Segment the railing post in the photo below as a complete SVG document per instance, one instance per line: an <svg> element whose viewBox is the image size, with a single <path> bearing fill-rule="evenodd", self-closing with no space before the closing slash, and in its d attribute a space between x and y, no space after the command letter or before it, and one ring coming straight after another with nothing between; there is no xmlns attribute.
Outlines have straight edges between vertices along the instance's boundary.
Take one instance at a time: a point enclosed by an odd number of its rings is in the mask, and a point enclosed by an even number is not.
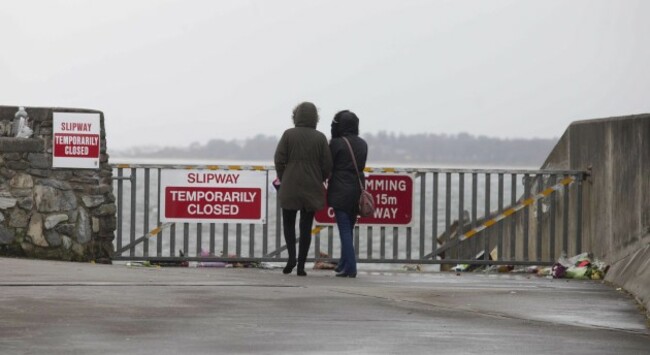
<svg viewBox="0 0 650 355"><path fill-rule="evenodd" d="M265 207L264 205L265 210L266 220L263 226L262 235L262 256L264 256L268 253L269 221L269 182L270 184L269 177L269 172L267 169L266 174L266 196Z"/></svg>
<svg viewBox="0 0 650 355"><path fill-rule="evenodd" d="M426 233L425 228L426 228L425 224L426 220L425 216L426 210L426 172L419 173L420 179L420 219L419 223L420 227L419 238L419 259L423 258L424 254ZM407 259L411 259L411 237L410 233L407 233Z"/></svg>
<svg viewBox="0 0 650 355"><path fill-rule="evenodd" d="M563 185L563 212L562 239L563 237L562 244L562 252L567 256L569 252L568 247L568 237L569 215L569 194L570 190L568 185ZM566 175L563 177L567 177Z"/></svg>
<svg viewBox="0 0 650 355"><path fill-rule="evenodd" d="M282 241L282 210L280 206L279 194L280 193L276 192L276 229L276 241L275 250L279 250L281 249ZM280 259L281 257L281 253L277 253L276 258Z"/></svg>
<svg viewBox="0 0 650 355"><path fill-rule="evenodd" d="M335 229L331 226L330 225L327 229L328 233L328 254L330 258L333 258L333 229Z"/></svg>
<svg viewBox="0 0 650 355"><path fill-rule="evenodd" d="M543 222L542 209L543 207L542 202L542 198L538 199L536 204L537 208L536 215L536 226L537 224L536 233L536 240L535 244L536 250L536 261L541 261L542 257L542 242ZM543 175L541 174L536 175L537 185L537 193L541 193L543 190Z"/></svg>
<svg viewBox="0 0 650 355"><path fill-rule="evenodd" d="M460 241L460 237L463 235L464 231L464 173L458 173L459 179L459 197L458 212L459 210L458 217L458 230L456 239ZM461 258L462 248L460 242L457 247L457 253L456 255L459 260Z"/></svg>
<svg viewBox="0 0 650 355"><path fill-rule="evenodd" d="M516 260L516 221L515 216L512 216L510 220L510 260ZM517 174L511 174L511 196L510 202L512 207L516 204L517 196Z"/></svg>
<svg viewBox="0 0 650 355"><path fill-rule="evenodd" d="M555 260L556 236L556 215L555 217L556 210L557 192L549 196L550 200L549 217L550 217L549 234L549 254L550 260ZM549 183L548 185L552 186L556 184L557 180L557 176L553 173L549 178Z"/></svg>
<svg viewBox="0 0 650 355"><path fill-rule="evenodd" d="M472 173L471 186L471 228L475 228L477 226L478 216L478 173ZM479 248L477 241L477 238L472 238L469 243L471 247L472 253L476 254L478 252Z"/></svg>
<svg viewBox="0 0 650 355"><path fill-rule="evenodd" d="M529 261L529 222L530 208L526 207L523 211L524 212L523 241L523 257L524 261ZM530 196L530 190L531 186L530 181L529 174L524 174L524 199L528 199Z"/></svg>
<svg viewBox="0 0 650 355"><path fill-rule="evenodd" d="M489 218L490 214L491 206L491 174L486 172L485 177L485 197L484 195L485 208L484 215L485 219ZM483 256L484 260L489 260L489 230L482 231L483 241L483 251L484 255Z"/></svg>
<svg viewBox="0 0 650 355"><path fill-rule="evenodd" d="M196 226L196 256L199 257L201 256L202 248L202 223L197 223Z"/></svg>
<svg viewBox="0 0 650 355"><path fill-rule="evenodd" d="M433 172L433 181L432 216L432 246L433 260L437 260L436 253L438 246L438 188L439 176L438 172Z"/></svg>
<svg viewBox="0 0 650 355"><path fill-rule="evenodd" d="M222 236L223 234L222 249L223 257L229 257L229 225L228 223L224 223L223 225L223 229Z"/></svg>
<svg viewBox="0 0 650 355"><path fill-rule="evenodd" d="M504 225L504 221L499 221L497 228L497 260L505 260L504 255L505 255L504 248L503 237ZM498 198L497 202L498 206L498 212L499 214L503 213L503 208L504 186L504 174L499 172L498 177Z"/></svg>
<svg viewBox="0 0 650 355"><path fill-rule="evenodd" d="M161 202L160 198L161 192L161 170L159 167L157 170L157 192L158 190L157 199L157 226L159 226L161 222L161 210L160 212ZM156 248L157 246L156 252L158 257L162 257L162 230L156 235Z"/></svg>
<svg viewBox="0 0 650 355"><path fill-rule="evenodd" d="M144 179L145 177L144 186L145 190L144 191L144 208L143 225L143 229L144 233L149 233L149 215L150 193L150 169L145 167L144 172ZM143 243L143 256L149 256L149 239L147 238Z"/></svg>
<svg viewBox="0 0 650 355"><path fill-rule="evenodd" d="M137 172L136 168L132 168L130 178L130 200L131 207L130 216L130 238L131 248L129 249L129 253L130 257L135 257L135 246L134 244L136 236L135 237L136 217L136 201L137 179Z"/></svg>
<svg viewBox="0 0 650 355"><path fill-rule="evenodd" d="M117 196L118 194L117 201L117 250L122 250L122 242L123 234L122 230L123 224L123 168L117 168L117 175L118 178L117 183Z"/></svg>

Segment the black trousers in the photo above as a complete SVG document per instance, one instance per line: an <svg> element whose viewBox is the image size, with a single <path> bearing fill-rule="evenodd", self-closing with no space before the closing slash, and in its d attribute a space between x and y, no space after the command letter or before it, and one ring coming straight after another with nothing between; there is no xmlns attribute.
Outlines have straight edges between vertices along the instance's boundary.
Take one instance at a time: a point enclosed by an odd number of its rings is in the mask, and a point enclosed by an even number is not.
<svg viewBox="0 0 650 355"><path fill-rule="evenodd" d="M304 269L304 265L311 243L311 231L315 212L311 211L307 211L303 209L300 213L299 232L300 234L298 260L298 269ZM296 259L296 237L295 224L298 211L283 209L282 212L284 236L289 256L289 263L295 263Z"/></svg>

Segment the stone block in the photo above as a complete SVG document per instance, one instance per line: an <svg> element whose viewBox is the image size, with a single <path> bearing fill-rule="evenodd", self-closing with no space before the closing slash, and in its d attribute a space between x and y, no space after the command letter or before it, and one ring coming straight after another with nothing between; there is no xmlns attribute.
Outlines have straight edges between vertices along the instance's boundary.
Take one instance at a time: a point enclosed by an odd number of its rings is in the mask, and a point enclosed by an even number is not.
<svg viewBox="0 0 650 355"><path fill-rule="evenodd" d="M0 209L4 210L15 207L17 202L17 199L9 197L0 197Z"/></svg>
<svg viewBox="0 0 650 355"><path fill-rule="evenodd" d="M114 203L116 200L115 195L112 193L110 193L106 195L106 202L109 202Z"/></svg>
<svg viewBox="0 0 650 355"><path fill-rule="evenodd" d="M40 184L46 186L52 187L61 190L71 190L72 188L70 184L68 182L55 179L45 179L40 181Z"/></svg>
<svg viewBox="0 0 650 355"><path fill-rule="evenodd" d="M61 234L67 235L69 236L73 236L75 231L75 224L69 223L65 223L63 224L59 224L54 227L55 230Z"/></svg>
<svg viewBox="0 0 650 355"><path fill-rule="evenodd" d="M13 196L16 197L31 197L33 194L33 190L31 189L12 189L11 191Z"/></svg>
<svg viewBox="0 0 650 355"><path fill-rule="evenodd" d="M74 210L77 206L76 195L71 191L64 191L48 186L37 185L34 189L34 194L37 210L40 212L56 212Z"/></svg>
<svg viewBox="0 0 650 355"><path fill-rule="evenodd" d="M11 213L9 219L9 226L11 227L18 228L22 228L26 227L29 221L29 216L24 210L20 209L14 209Z"/></svg>
<svg viewBox="0 0 650 355"><path fill-rule="evenodd" d="M53 175L51 170L39 169L28 169L27 171L30 175L38 177L48 178Z"/></svg>
<svg viewBox="0 0 650 355"><path fill-rule="evenodd" d="M5 165L6 165L7 168L14 170L25 170L30 167L28 163L21 160L19 161L7 161Z"/></svg>
<svg viewBox="0 0 650 355"><path fill-rule="evenodd" d="M21 248L25 253L29 254L33 252L34 250L34 245L30 243L26 242L21 242Z"/></svg>
<svg viewBox="0 0 650 355"><path fill-rule="evenodd" d="M100 195L86 195L82 196L82 201L86 207L90 208L98 206L102 204L105 200L104 196Z"/></svg>
<svg viewBox="0 0 650 355"><path fill-rule="evenodd" d="M98 175L97 174L95 170L81 169L76 169L72 171L74 177L75 176L80 177L85 177L94 178Z"/></svg>
<svg viewBox="0 0 650 355"><path fill-rule="evenodd" d="M112 203L108 203L110 204L105 204L94 210L93 213L96 216L100 216L115 215L116 211L116 205Z"/></svg>
<svg viewBox="0 0 650 355"><path fill-rule="evenodd" d="M47 230L45 233L45 237L47 241L48 244L52 247L57 247L61 245L62 245L62 239L60 235L56 231L52 230Z"/></svg>
<svg viewBox="0 0 650 355"><path fill-rule="evenodd" d="M12 188L21 189L30 189L34 186L32 177L30 175L23 173L17 173L10 181L10 185Z"/></svg>
<svg viewBox="0 0 650 355"><path fill-rule="evenodd" d="M52 177L58 180L67 180L72 176L72 172L71 172L67 170L57 170L53 172Z"/></svg>
<svg viewBox="0 0 650 355"><path fill-rule="evenodd" d="M0 168L0 175L6 178L11 178L16 175L16 172L7 168L3 166L1 167Z"/></svg>
<svg viewBox="0 0 650 355"><path fill-rule="evenodd" d="M48 245L47 241L44 236L43 231L43 222L42 215L38 213L34 213L29 223L29 227L27 233L27 234L31 239L32 243L37 246L43 247L47 247Z"/></svg>
<svg viewBox="0 0 650 355"><path fill-rule="evenodd" d="M80 256L83 256L85 252L85 248L81 245L77 243L73 243L72 247L72 251L76 254Z"/></svg>
<svg viewBox="0 0 650 355"><path fill-rule="evenodd" d="M102 233L113 233L116 229L116 218L113 214L113 216L105 216L99 219L99 232Z"/></svg>
<svg viewBox="0 0 650 355"><path fill-rule="evenodd" d="M19 153L8 153L4 154L4 159L7 161L17 161L21 159L21 154Z"/></svg>
<svg viewBox="0 0 650 355"><path fill-rule="evenodd" d="M33 207L34 203L33 199L31 197L27 197L20 200L19 199L18 206L21 208L27 211L31 211Z"/></svg>
<svg viewBox="0 0 650 355"><path fill-rule="evenodd" d="M11 244L15 240L15 236L13 232L9 229L4 226L0 225L0 244Z"/></svg>
<svg viewBox="0 0 650 355"><path fill-rule="evenodd" d="M39 138L26 138L4 137L0 137L0 152L43 152L44 148L44 140Z"/></svg>
<svg viewBox="0 0 650 355"><path fill-rule="evenodd" d="M67 250L70 250L72 246L73 242L71 238L67 236L62 236L61 238L62 242L62 246Z"/></svg>
<svg viewBox="0 0 650 355"><path fill-rule="evenodd" d="M52 167L52 159L51 155L42 153L30 153L28 156L28 160L32 168L43 169L47 169Z"/></svg>
<svg viewBox="0 0 650 355"><path fill-rule="evenodd" d="M112 191L112 186L110 185L96 185L92 186L84 186L84 192L90 195L104 195Z"/></svg>
<svg viewBox="0 0 650 355"><path fill-rule="evenodd" d="M92 231L90 223L90 218L87 212L84 208L78 208L78 216L76 230L76 238L78 243L84 244L90 241L92 236Z"/></svg>
<svg viewBox="0 0 650 355"><path fill-rule="evenodd" d="M93 233L98 233L100 230L100 225L99 218L96 217L92 217L92 229Z"/></svg>
<svg viewBox="0 0 650 355"><path fill-rule="evenodd" d="M69 182L73 182L85 184L95 184L95 185L99 183L99 177L88 177L77 176L69 178Z"/></svg>
<svg viewBox="0 0 650 355"><path fill-rule="evenodd" d="M64 222L68 220L68 215L66 214L54 214L46 217L44 226L45 226L46 231L53 228L58 224L61 222Z"/></svg>

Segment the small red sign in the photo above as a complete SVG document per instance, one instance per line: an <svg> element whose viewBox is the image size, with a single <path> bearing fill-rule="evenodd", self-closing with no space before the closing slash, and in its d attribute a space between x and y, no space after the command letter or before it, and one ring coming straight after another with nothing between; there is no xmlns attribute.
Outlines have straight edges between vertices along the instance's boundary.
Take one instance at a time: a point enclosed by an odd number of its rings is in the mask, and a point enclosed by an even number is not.
<svg viewBox="0 0 650 355"><path fill-rule="evenodd" d="M70 134L58 133L54 135L54 157L92 158L96 158L99 157L99 145L100 136L96 134Z"/></svg>
<svg viewBox="0 0 650 355"><path fill-rule="evenodd" d="M261 218L262 204L262 191L258 188L242 188L208 187L169 186L165 188L165 218L193 219L222 219L245 220L253 220Z"/></svg>
<svg viewBox="0 0 650 355"><path fill-rule="evenodd" d="M413 193L413 178L409 175L383 174L371 174L366 179L366 189L373 195L375 204L375 211L372 217L361 217L357 220L359 224L391 225L407 225L411 223L412 219ZM326 208L316 213L315 218L317 224L334 224L335 222L333 209L326 205Z"/></svg>

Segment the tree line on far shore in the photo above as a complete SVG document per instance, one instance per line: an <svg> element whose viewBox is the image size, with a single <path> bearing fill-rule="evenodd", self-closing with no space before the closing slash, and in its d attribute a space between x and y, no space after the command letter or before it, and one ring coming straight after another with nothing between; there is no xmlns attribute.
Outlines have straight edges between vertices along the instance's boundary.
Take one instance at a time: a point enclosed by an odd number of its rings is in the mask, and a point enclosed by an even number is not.
<svg viewBox="0 0 650 355"><path fill-rule="evenodd" d="M375 134L366 134L362 135L369 145L368 165L375 165L382 163L394 163L402 165L419 164L486 166L517 166L540 167L558 140L537 138L529 139L503 139L484 136L476 136L464 133L450 135L425 133L421 134L400 134L381 132ZM258 135L251 138L240 140L213 139L203 144L193 143L186 147L135 147L125 151L111 152L112 156L124 157L173 159L202 159L214 161L224 160L265 161L272 162L274 153L278 140L276 136Z"/></svg>

